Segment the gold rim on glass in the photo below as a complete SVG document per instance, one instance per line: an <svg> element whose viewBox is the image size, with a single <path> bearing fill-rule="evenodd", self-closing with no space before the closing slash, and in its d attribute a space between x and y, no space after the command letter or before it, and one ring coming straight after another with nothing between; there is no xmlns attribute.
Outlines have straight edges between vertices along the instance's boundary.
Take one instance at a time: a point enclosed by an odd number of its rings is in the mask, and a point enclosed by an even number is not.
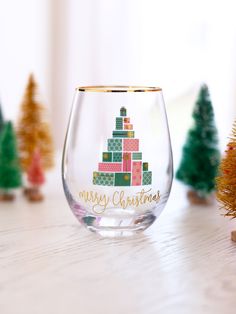
<svg viewBox="0 0 236 314"><path fill-rule="evenodd" d="M76 88L77 91L88 92L156 92L161 91L163 90L159 87L155 87L139 86L83 86Z"/></svg>

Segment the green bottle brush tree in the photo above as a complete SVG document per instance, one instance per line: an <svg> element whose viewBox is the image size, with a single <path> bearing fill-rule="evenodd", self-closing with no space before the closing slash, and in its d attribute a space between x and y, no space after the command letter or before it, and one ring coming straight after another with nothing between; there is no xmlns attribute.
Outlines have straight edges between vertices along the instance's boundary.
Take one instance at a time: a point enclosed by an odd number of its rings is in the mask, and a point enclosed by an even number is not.
<svg viewBox="0 0 236 314"><path fill-rule="evenodd" d="M5 201L10 201L14 199L14 195L12 192L12 190L21 186L22 182L21 170L19 162L17 149L16 138L14 130L11 122L6 122L0 136L0 200Z"/></svg>
<svg viewBox="0 0 236 314"><path fill-rule="evenodd" d="M188 133L186 142L183 148L182 158L175 177L189 187L189 190L187 196L191 203L200 204L206 204L210 202L211 197L210 197L215 188L215 178L217 174L220 160L220 153L218 149L218 137L214 119L214 113L207 86L203 85L200 90L197 101L196 101L193 113L194 124Z"/></svg>

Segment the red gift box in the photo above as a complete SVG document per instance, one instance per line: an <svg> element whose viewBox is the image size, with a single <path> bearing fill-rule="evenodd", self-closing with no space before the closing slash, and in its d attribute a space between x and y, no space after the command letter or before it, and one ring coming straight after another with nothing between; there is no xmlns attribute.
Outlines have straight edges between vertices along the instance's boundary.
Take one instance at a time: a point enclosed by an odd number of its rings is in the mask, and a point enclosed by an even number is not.
<svg viewBox="0 0 236 314"><path fill-rule="evenodd" d="M142 179L142 161L136 161L138 162L133 162L132 165L132 186L137 186L141 185Z"/></svg>
<svg viewBox="0 0 236 314"><path fill-rule="evenodd" d="M131 153L128 153L124 152L123 155L123 172L127 172L131 171Z"/></svg>
<svg viewBox="0 0 236 314"><path fill-rule="evenodd" d="M123 145L123 151L139 151L139 139L124 139L123 142L124 140Z"/></svg>
<svg viewBox="0 0 236 314"><path fill-rule="evenodd" d="M99 163L98 166L98 171L113 172L121 172L122 170L122 163L115 163L105 162L103 163Z"/></svg>

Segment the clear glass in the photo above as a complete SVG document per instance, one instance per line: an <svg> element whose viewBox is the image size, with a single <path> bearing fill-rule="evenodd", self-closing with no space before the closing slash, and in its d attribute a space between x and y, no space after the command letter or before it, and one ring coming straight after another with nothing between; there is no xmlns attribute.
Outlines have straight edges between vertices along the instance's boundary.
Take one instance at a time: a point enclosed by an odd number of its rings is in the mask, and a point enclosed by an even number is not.
<svg viewBox="0 0 236 314"><path fill-rule="evenodd" d="M167 118L161 89L156 87L101 86L78 87L73 102L64 148L62 167L62 177L65 194L71 209L76 217L86 228L103 236L128 236L144 230L150 226L160 214L164 208L169 196L173 177L172 153Z"/></svg>

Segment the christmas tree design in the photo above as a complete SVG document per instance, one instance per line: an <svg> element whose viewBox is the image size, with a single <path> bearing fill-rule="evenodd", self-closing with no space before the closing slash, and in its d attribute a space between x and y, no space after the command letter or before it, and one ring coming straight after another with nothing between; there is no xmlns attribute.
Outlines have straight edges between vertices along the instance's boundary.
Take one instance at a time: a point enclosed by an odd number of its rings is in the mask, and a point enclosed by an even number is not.
<svg viewBox="0 0 236 314"><path fill-rule="evenodd" d="M127 112L125 107L121 107L120 112L120 116L116 118L116 128L112 133L112 138L107 140L107 151L103 152L102 157L102 161L98 165L98 171L93 172L93 185L112 186L135 186L150 185L152 182L152 172L148 170L148 162L142 162L142 152L139 151L139 139L135 138L135 133L133 130L133 125L129 123L131 118L127 117Z"/></svg>

